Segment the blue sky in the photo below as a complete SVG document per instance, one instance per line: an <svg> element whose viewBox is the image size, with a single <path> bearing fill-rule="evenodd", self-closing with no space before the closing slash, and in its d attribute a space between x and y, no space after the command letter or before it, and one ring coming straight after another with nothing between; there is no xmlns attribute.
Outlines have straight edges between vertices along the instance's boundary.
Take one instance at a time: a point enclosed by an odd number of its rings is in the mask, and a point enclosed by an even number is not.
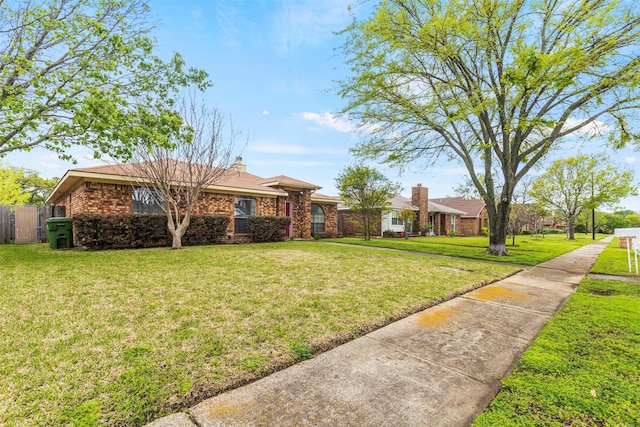
<svg viewBox="0 0 640 427"><path fill-rule="evenodd" d="M351 22L350 3L361 3L350 0L151 0L152 15L160 22L154 34L157 40L157 53L167 60L175 50L181 53L188 65L206 70L214 84L207 94L207 101L232 117L234 129L242 133L237 142L237 153L242 155L248 172L265 177L284 174L322 186L321 194L337 195L334 180L341 169L355 161L349 151L360 139L351 123L334 115L346 104L336 93L334 81L345 76L346 68L337 49L343 40L334 33ZM404 185L403 195L410 195L410 187L419 183L429 188L430 197L454 196L453 188L464 180L466 170L457 164L442 162L441 166L406 171L401 175L384 167L378 167L386 176ZM62 176L67 169L104 164L91 158L91 153L82 149L73 149L78 165L58 160L55 154L39 149L26 153L12 153L2 159L3 163L31 168L46 177ZM632 165L640 181L640 155L630 150L610 154L616 162ZM353 8L353 13L360 17L367 16L371 11L371 2ZM623 200L622 206L640 211L640 197ZM601 151L605 145L594 141L578 150ZM562 149L559 154L576 155L575 147Z"/></svg>

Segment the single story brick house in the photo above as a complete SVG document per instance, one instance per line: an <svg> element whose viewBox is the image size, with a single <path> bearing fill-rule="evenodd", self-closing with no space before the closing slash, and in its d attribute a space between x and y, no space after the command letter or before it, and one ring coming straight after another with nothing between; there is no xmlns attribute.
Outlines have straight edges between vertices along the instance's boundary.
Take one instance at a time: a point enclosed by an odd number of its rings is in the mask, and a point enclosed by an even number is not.
<svg viewBox="0 0 640 427"><path fill-rule="evenodd" d="M382 236L385 231L403 232L403 222L399 215L400 211L407 208L416 212L416 219L411 226L412 232L418 234L429 230L428 235L447 235L453 230L456 234L467 235L480 235L483 227L489 225L484 202L480 200L467 200L460 198L428 199L428 189L419 184L412 188L412 194L411 198L398 195L390 200L390 210L381 214L381 221L372 235ZM339 230L343 235L348 236L359 234L356 224L357 220L357 215L346 206L339 205Z"/></svg>
<svg viewBox="0 0 640 427"><path fill-rule="evenodd" d="M480 199L467 199L463 197L448 197L446 198L436 198L429 200L435 203L464 212L461 216L458 224L456 224L456 229L459 234L470 235L481 235L483 228L489 228L487 208L484 201Z"/></svg>
<svg viewBox="0 0 640 427"><path fill-rule="evenodd" d="M231 217L227 233L230 241L244 240L248 233L247 216L282 216L291 218L291 223L287 231L287 237L307 239L316 234L323 236L336 236L338 232L338 218L337 207L340 198L318 194L319 186L283 175L269 178L264 178L248 173L239 156L230 170L216 183L205 188L196 204L193 215L225 215ZM47 203L64 207L66 216L73 217L82 214L94 214L103 215L164 213L146 197L140 197L141 189L135 186L136 167L130 164L118 164L68 170L48 198Z"/></svg>

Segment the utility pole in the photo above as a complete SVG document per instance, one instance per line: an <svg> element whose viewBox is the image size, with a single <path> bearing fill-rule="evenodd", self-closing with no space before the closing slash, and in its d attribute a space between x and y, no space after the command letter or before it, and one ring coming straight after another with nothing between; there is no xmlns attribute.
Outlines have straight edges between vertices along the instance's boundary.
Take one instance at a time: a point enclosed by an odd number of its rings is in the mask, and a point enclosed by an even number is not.
<svg viewBox="0 0 640 427"><path fill-rule="evenodd" d="M594 201L594 185L593 172L591 172L591 189L592 215L592 240L595 240L595 206L593 205Z"/></svg>

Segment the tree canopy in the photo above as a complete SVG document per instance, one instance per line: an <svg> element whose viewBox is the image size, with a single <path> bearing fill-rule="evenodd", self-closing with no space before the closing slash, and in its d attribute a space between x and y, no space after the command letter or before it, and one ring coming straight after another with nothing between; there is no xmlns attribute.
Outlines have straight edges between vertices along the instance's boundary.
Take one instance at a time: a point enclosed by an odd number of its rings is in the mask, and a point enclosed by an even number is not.
<svg viewBox="0 0 640 427"><path fill-rule="evenodd" d="M74 144L89 146L97 157L103 154L125 160L130 157L134 146L141 143L149 146L168 143L169 135L179 133L181 118L173 109L172 95L183 87L194 85L202 90L210 85L205 72L193 68L187 69L183 60L177 53L167 63L154 54L154 39L149 36L154 25L149 18L149 8L144 0L56 0L34 1L8 0L0 2L0 154L42 146L57 153L63 158L71 158L64 150Z"/></svg>
<svg viewBox="0 0 640 427"><path fill-rule="evenodd" d="M595 209L604 205L613 205L625 197L638 194L637 186L633 183L634 175L632 170L612 163L605 156L594 156L580 155L572 158L555 160L546 172L539 176L532 184L529 194L541 204L561 213L566 220L570 239L574 239L574 229L577 218L584 209Z"/></svg>
<svg viewBox="0 0 640 427"><path fill-rule="evenodd" d="M361 123L367 139L354 150L358 156L380 160L401 168L414 161L432 164L443 158L456 160L463 164L487 207L490 227L490 253L507 254L505 246L510 206L514 190L519 181L565 137L578 134L591 135L604 132L617 147L640 138L633 123L640 106L640 18L635 0L584 0L575 3L550 0L384 0L372 16L354 23L342 32L347 37L342 49L352 74L339 83L339 92L348 102L343 112Z"/></svg>
<svg viewBox="0 0 640 427"><path fill-rule="evenodd" d="M358 214L359 219L358 224L363 234L365 240L369 240L377 224L381 222L381 213L388 210L390 206L390 199L400 192L400 185L391 181L376 169L363 165L352 165L344 168L335 180L337 189L345 205L349 206L351 210Z"/></svg>
<svg viewBox="0 0 640 427"><path fill-rule="evenodd" d="M43 205L49 194L51 193L58 181L58 178L47 179L40 176L36 171L20 167L8 166L4 166L0 162L0 204L19 205L25 204L38 205Z"/></svg>

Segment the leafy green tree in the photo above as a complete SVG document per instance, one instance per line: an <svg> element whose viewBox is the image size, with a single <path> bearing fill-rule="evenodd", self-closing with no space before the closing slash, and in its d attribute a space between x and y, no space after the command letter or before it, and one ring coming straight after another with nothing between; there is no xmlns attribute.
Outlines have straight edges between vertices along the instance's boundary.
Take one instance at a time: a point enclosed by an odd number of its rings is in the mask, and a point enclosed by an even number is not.
<svg viewBox="0 0 640 427"><path fill-rule="evenodd" d="M607 212L600 212L596 214L596 228L597 232L602 233L609 234L613 233L616 228L627 228L631 227L626 218Z"/></svg>
<svg viewBox="0 0 640 427"><path fill-rule="evenodd" d="M640 228L640 215L638 214L628 214L623 218L627 221L628 227L635 228Z"/></svg>
<svg viewBox="0 0 640 427"><path fill-rule="evenodd" d="M613 164L605 156L593 156L582 155L575 157L554 161L546 172L539 176L533 183L529 194L541 204L552 207L560 212L567 221L569 239L575 239L574 228L578 215L585 209L594 209L603 205L611 205L617 203L621 198L637 194L637 186L633 185L634 174L632 170ZM623 222L625 218L619 217Z"/></svg>
<svg viewBox="0 0 640 427"><path fill-rule="evenodd" d="M204 71L186 68L183 59L176 53L168 63L153 54L154 40L148 35L154 25L150 22L149 8L144 0L55 0L29 1L9 0L0 2L0 154L42 146L58 153L61 158L72 158L64 152L71 144L89 146L97 157L104 154L125 160L129 158L135 145L143 143L149 146L168 143L170 134L179 134L181 126L180 116L173 109L172 94L184 87L194 85L203 90L210 84Z"/></svg>
<svg viewBox="0 0 640 427"><path fill-rule="evenodd" d="M548 0L384 0L374 14L349 26L341 33L347 38L342 48L352 75L338 83L339 93L349 101L342 111L358 121L370 137L353 150L357 156L380 160L401 168L412 162L436 163L440 158L455 159L464 165L487 207L490 229L489 254L508 255L505 245L513 192L520 180L566 136L578 133L593 135L606 130L612 142L620 147L635 138L633 121L640 105L640 58L636 53L640 48L640 19L636 3L630 0L589 0L570 2Z"/></svg>
<svg viewBox="0 0 640 427"><path fill-rule="evenodd" d="M344 168L335 180L338 191L345 205L349 206L359 217L358 223L365 240L370 240L371 233L375 230L376 225L381 222L381 213L389 210L391 198L400 192L400 185L391 181L376 169L361 165L353 165Z"/></svg>
<svg viewBox="0 0 640 427"><path fill-rule="evenodd" d="M615 209L614 214L622 217L625 218L629 215L637 215L637 213L635 211L627 209L622 209L624 210L616 210Z"/></svg>
<svg viewBox="0 0 640 427"><path fill-rule="evenodd" d="M20 182L20 177L14 169L1 167L0 170L0 204L15 205L21 205L26 203L29 197L28 194L24 193Z"/></svg>
<svg viewBox="0 0 640 427"><path fill-rule="evenodd" d="M416 211L406 206L398 212L398 218L403 221L403 234L405 239L407 239L412 226L416 219Z"/></svg>
<svg viewBox="0 0 640 427"><path fill-rule="evenodd" d="M40 177L36 171L30 169L11 166L3 166L0 162L0 177L2 180L0 183L0 204L21 205L21 204L40 205L44 205L45 200L55 187L58 180L57 178L47 179Z"/></svg>

